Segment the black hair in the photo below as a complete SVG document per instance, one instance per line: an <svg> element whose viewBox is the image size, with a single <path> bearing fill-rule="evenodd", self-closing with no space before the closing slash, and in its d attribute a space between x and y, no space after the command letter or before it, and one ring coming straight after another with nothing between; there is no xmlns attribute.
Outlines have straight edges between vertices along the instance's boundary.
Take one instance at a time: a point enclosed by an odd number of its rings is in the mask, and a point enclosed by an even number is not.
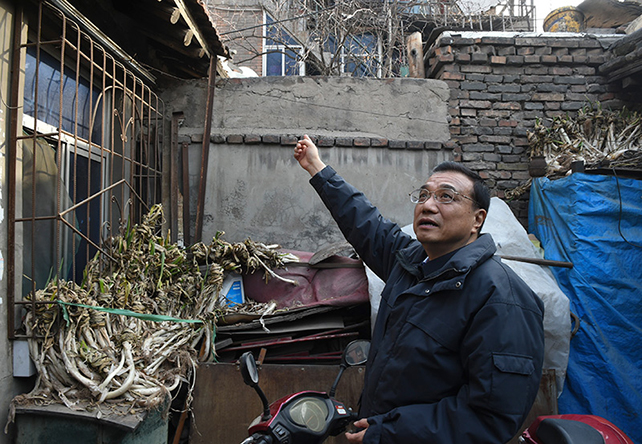
<svg viewBox="0 0 642 444"><path fill-rule="evenodd" d="M488 212L490 201L490 192L482 177L459 162L445 161L436 166L432 171L432 173L452 171L454 172L458 172L470 178L473 183L473 195L471 196L477 208L483 209Z"/></svg>

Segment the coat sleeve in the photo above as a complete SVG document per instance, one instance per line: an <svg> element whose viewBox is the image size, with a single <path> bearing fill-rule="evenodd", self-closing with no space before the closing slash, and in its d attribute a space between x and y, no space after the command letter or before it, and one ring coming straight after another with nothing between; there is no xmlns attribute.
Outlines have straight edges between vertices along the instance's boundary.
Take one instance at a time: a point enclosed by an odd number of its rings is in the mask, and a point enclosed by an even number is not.
<svg viewBox="0 0 642 444"><path fill-rule="evenodd" d="M315 189L330 212L347 241L353 246L361 258L382 280L386 281L395 258L395 252L415 242L411 237L404 233L398 225L384 218L376 207L371 204L364 194L348 183L329 166L312 177L310 182Z"/></svg>
<svg viewBox="0 0 642 444"><path fill-rule="evenodd" d="M369 426L363 444L384 443L478 444L499 444L508 442L517 432L528 414L537 394L541 375L544 349L543 316L543 306L537 297L522 283L509 279L509 288L491 288L489 300L475 315L461 345L460 356L468 378L458 391L433 403L422 403L400 406L380 415L368 417ZM535 302L528 304L521 303L534 298ZM522 297L515 298L515 293Z"/></svg>

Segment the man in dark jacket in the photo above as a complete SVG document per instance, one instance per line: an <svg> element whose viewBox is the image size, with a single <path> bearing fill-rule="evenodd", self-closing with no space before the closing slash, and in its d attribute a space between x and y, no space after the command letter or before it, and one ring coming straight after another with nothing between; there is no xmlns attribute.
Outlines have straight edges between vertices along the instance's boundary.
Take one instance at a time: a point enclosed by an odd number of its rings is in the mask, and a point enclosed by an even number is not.
<svg viewBox="0 0 642 444"><path fill-rule="evenodd" d="M490 203L489 191L477 174L457 163L447 162L439 165L421 188L410 194L415 205L413 226L416 240L401 231L400 227L385 219L365 197L321 161L316 147L307 135L295 147L294 157L312 177L310 181L330 211L342 232L368 266L385 282L374 330L359 413L362 419L354 423L361 431L345 434L351 443L503 444L510 440L525 420L538 390L544 353L543 304L523 281L494 255L496 248L490 234L479 234Z"/></svg>

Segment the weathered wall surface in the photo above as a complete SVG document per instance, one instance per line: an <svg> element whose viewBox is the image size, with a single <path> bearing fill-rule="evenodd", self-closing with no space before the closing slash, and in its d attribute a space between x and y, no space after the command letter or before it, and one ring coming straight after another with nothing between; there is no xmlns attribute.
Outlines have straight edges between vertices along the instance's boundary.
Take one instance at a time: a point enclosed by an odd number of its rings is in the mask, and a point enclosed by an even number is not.
<svg viewBox="0 0 642 444"><path fill-rule="evenodd" d="M323 160L364 192L391 219L402 224L411 223L412 208L407 194L425 181L431 169L442 161L453 158L447 143L449 138L447 109L448 89L444 82L424 79L392 79L388 80L302 77L270 77L255 79L227 79L218 83L215 95L207 174L207 186L202 239L208 242L217 231L225 231L227 240L238 241L250 237L260 242L279 243L285 247L311 251L342 238L323 205L308 183L309 175L293 160L293 149L299 137L306 133L317 140ZM203 122L206 82L187 82L163 93L163 99L171 111L183 111L186 117L179 131L181 140L189 142L190 205L192 216L196 214Z"/></svg>
<svg viewBox="0 0 642 444"><path fill-rule="evenodd" d="M607 47L622 36L595 36L567 33L527 34L463 32L443 34L429 53L428 76L446 81L450 88L451 96L449 102L450 126L456 159L481 174L497 196L503 198L506 192L526 183L528 179L528 131L534 127L537 120L545 121L567 113L572 115L582 108L600 102L604 108L620 109L631 97L621 92L619 84L608 83L608 78L599 75L598 68L611 57ZM509 203L514 213L524 224L527 220L528 193Z"/></svg>
<svg viewBox="0 0 642 444"><path fill-rule="evenodd" d="M247 134L261 135L270 134L282 135L286 134L301 135L303 130L325 135L374 137L398 140L445 142L450 138L445 104L449 97L448 87L444 82L424 79L359 79L336 77L264 77L243 79L218 79L216 87L212 125L212 134L230 135ZM186 81L179 84L164 96L165 103L173 109L183 111L186 115L185 125L202 127L207 85L205 81Z"/></svg>
<svg viewBox="0 0 642 444"><path fill-rule="evenodd" d="M220 144L210 152L203 238L208 241L217 230L225 231L229 240L242 240L247 237L264 242L277 243L289 248L315 252L326 244L344 240L329 214L308 182L310 177L293 158L293 144L255 145L240 144L236 145ZM388 147L353 147L333 146L320 148L322 159L367 195L386 217L404 225L412 222L413 207L407 194L425 182L431 168L450 157L450 151L423 149L392 149Z"/></svg>

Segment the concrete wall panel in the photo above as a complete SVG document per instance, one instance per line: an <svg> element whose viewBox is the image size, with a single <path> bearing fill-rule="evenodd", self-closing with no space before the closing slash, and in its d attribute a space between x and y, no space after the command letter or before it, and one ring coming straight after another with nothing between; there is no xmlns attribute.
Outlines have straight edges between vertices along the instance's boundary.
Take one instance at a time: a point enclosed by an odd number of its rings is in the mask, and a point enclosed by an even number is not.
<svg viewBox="0 0 642 444"><path fill-rule="evenodd" d="M248 237L266 243L277 243L285 247L307 251L316 251L326 244L344 240L329 213L309 183L310 176L293 159L293 146L277 146L261 147L242 145L213 145L210 151L203 231L203 241L209 242L216 231L224 231L227 241L241 241ZM407 194L425 182L430 170L440 162L451 158L449 152L421 150L393 150L385 148L354 148L335 147L321 149L322 159L363 192L390 219L403 225L411 223L413 208Z"/></svg>

